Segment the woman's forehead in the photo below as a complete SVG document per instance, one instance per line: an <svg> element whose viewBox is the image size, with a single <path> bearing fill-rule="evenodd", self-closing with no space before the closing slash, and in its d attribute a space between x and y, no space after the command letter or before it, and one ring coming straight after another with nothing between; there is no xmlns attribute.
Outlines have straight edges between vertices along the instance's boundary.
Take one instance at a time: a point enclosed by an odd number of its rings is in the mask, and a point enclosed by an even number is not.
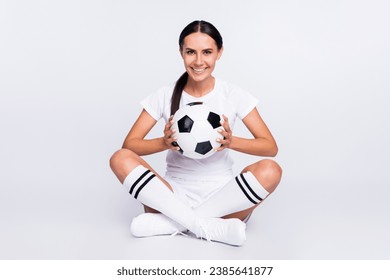
<svg viewBox="0 0 390 280"><path fill-rule="evenodd" d="M196 49L201 49L216 48L217 46L215 40L207 34L199 32L194 33L190 34L184 38L184 42L183 47L187 48Z"/></svg>

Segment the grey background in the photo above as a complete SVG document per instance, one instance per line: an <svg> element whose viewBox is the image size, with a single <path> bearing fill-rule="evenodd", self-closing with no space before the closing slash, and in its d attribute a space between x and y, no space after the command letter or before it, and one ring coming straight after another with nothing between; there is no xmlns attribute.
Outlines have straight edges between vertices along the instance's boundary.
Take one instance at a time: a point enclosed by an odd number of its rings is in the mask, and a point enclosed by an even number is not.
<svg viewBox="0 0 390 280"><path fill-rule="evenodd" d="M1 0L0 8L0 259L390 259L390 207L388 202L390 182L387 171L390 165L389 132L390 21L388 15L390 4L386 1L209 1L120 1L116 0L104 1L21 1ZM278 141L280 152L276 159L284 169L284 178L279 188L256 212L248 226L246 245L239 248L182 237L134 238L129 233L130 218L142 212L141 206L129 196L116 180L108 166L109 157L118 148L141 109L138 104L141 99L161 86L175 81L184 70L178 51L177 38L183 27L194 19L205 19L215 24L224 37L225 50L214 75L237 84L255 94L260 99L259 110ZM236 171L257 159L253 157L234 153ZM164 153L146 158L160 172L164 171ZM234 133L246 136L247 131L238 123ZM161 134L161 122L149 137Z"/></svg>

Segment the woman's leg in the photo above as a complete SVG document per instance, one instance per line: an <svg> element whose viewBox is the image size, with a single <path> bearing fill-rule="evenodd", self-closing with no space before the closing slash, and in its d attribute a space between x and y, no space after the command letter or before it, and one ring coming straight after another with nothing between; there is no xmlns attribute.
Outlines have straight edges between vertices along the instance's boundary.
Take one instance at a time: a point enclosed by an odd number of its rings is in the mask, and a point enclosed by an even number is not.
<svg viewBox="0 0 390 280"><path fill-rule="evenodd" d="M241 173L250 172L255 175L256 178L259 182L269 193L269 195L274 191L280 182L282 175L282 169L275 161L267 159L268 160L262 160L251 165L250 165L243 169ZM224 216L224 218L238 218L241 220L245 220L260 203L259 203L249 208L235 213Z"/></svg>
<svg viewBox="0 0 390 280"><path fill-rule="evenodd" d="M121 149L114 153L110 160L110 166L112 170L122 184L127 176L133 169L139 165L141 165L150 170L172 191L171 186L159 175L158 175L148 163L135 153L130 150L126 149Z"/></svg>
<svg viewBox="0 0 390 280"><path fill-rule="evenodd" d="M212 217L236 218L243 220L250 215L253 210L270 194L275 190L281 180L282 170L278 164L274 161L269 159L265 159L257 162L244 168L243 171L208 200L195 209L199 216Z"/></svg>
<svg viewBox="0 0 390 280"><path fill-rule="evenodd" d="M139 165L141 165L150 170L171 190L172 190L171 186L158 174L157 174L149 164L139 156L130 150L126 149L121 149L113 154L110 160L110 165L112 170L122 184L127 176L133 169ZM158 211L148 206L144 205L144 209L146 213L159 213Z"/></svg>

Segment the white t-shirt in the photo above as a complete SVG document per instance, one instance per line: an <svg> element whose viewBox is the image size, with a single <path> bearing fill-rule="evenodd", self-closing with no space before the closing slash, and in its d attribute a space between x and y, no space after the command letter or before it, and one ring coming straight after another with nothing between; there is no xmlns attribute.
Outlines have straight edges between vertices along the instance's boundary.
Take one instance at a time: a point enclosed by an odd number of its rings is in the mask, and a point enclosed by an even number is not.
<svg viewBox="0 0 390 280"><path fill-rule="evenodd" d="M219 79L215 79L214 89L206 95L201 97L194 97L183 91L180 103L180 107L191 102L202 102L215 112L221 115L223 114L228 117L229 124L232 130L237 118L242 119L256 107L258 101L253 95L244 90L239 87ZM195 178L211 176L232 175L232 169L233 161L229 155L229 149L225 149L215 153L209 157L204 159L195 159L187 158L177 151L168 150L166 160L167 164L166 175L188 178ZM146 111L157 121L163 118L166 123L170 116L171 99L174 85L170 85L159 89L158 91L142 100L141 104Z"/></svg>

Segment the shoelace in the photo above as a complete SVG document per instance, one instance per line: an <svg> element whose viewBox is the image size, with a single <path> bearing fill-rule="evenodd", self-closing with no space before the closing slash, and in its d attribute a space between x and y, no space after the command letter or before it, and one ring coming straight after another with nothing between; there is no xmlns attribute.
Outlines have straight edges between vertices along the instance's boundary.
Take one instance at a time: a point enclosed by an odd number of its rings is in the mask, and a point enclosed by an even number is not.
<svg viewBox="0 0 390 280"><path fill-rule="evenodd" d="M174 232L169 236L172 237L178 235L187 236L189 235L184 233L184 232L178 230Z"/></svg>

